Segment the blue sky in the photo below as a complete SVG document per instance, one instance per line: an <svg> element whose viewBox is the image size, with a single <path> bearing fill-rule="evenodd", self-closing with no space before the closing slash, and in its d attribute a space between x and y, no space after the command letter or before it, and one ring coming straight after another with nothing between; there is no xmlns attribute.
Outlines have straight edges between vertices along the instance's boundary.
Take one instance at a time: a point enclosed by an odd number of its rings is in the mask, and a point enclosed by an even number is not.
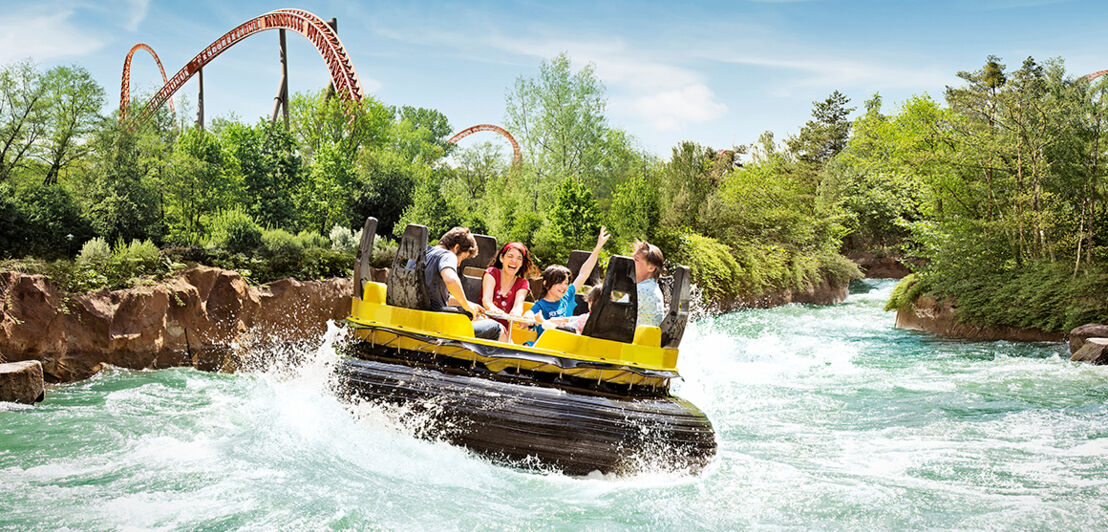
<svg viewBox="0 0 1108 532"><path fill-rule="evenodd" d="M312 1L284 4L251 1L63 0L22 1L0 0L0 65L30 57L44 67L69 63L82 64L106 88L109 109L117 107L123 58L134 43L145 42L157 51L170 77L205 46L236 25L275 8L296 7L339 21L339 32L366 91L386 104L429 107L443 111L456 131L478 123L503 123L505 95L519 76L536 77L540 62L565 51L577 67L591 63L607 89L609 123L633 134L644 148L665 158L676 143L687 139L718 148L754 141L762 131L773 130L779 139L796 132L810 116L811 104L838 88L857 106L879 91L888 110L913 95L926 93L940 99L945 85L957 84L956 71L979 69L988 54L1000 55L1009 66L1017 66L1028 54L1038 59L1061 57L1075 76L1108 67L1108 32L1103 30L1108 3L1093 1L1036 0L944 1L940 2L779 0L712 2L344 2ZM208 118L231 113L251 121L270 112L280 78L276 31L251 36L205 67L205 105ZM290 90L314 90L327 84L328 76L320 58L305 38L289 33ZM153 92L162 84L150 57L136 54L131 90ZM196 79L178 93L196 104ZM473 135L467 142L496 139Z"/></svg>

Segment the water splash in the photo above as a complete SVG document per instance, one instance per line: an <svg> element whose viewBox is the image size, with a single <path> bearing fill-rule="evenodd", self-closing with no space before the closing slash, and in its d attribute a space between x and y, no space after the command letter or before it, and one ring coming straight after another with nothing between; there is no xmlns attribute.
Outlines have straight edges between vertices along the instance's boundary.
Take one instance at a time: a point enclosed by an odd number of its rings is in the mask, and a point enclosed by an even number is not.
<svg viewBox="0 0 1108 532"><path fill-rule="evenodd" d="M346 334L332 323L320 343L256 353L267 362L255 370L232 375L205 373L188 368L143 372L112 369L88 381L54 389L43 404L0 411L0 529L70 528L74 529L163 528L516 529L543 528L591 529L902 528L960 528L1099 529L1106 523L1108 427L1108 369L1067 362L1062 345L951 341L892 328L892 315L880 309L893 284L882 280L858 284L846 303L829 307L794 305L697 319L685 334L679 367L684 377L673 389L706 412L718 431L719 456L701 476L684 475L643 458L646 471L631 476L605 475L577 478L551 472L537 474L498 465L424 435L418 411L339 400L330 377Z"/></svg>

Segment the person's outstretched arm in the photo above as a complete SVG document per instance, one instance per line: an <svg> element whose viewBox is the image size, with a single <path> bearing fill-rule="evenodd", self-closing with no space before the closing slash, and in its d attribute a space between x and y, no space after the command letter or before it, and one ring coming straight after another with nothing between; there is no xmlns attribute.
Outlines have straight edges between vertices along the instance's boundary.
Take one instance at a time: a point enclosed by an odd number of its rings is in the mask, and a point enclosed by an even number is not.
<svg viewBox="0 0 1108 532"><path fill-rule="evenodd" d="M453 267L442 269L440 273L452 300L451 302L459 306L467 312L471 314L473 318L477 318L478 314L483 312L484 309L479 305L467 300L459 277L457 272Z"/></svg>
<svg viewBox="0 0 1108 532"><path fill-rule="evenodd" d="M580 292L585 282L591 274L598 260L599 252L610 237L605 227L601 227L598 237L596 245L594 249L588 258L583 264L576 279L573 284L577 292Z"/></svg>

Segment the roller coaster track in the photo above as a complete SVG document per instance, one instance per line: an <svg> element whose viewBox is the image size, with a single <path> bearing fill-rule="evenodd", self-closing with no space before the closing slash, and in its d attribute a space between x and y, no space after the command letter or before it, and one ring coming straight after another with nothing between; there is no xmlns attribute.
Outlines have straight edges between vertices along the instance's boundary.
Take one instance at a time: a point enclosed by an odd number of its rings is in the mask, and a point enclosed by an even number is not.
<svg viewBox="0 0 1108 532"><path fill-rule="evenodd" d="M146 50L154 59L161 74L163 84L169 83L163 66L157 54L151 47L144 43L138 43L131 48L124 62L121 86L120 102L121 119L125 119L127 110L130 103L130 92L131 70L130 72L132 58L136 51L140 50ZM175 111L173 100L169 99L168 101L171 111Z"/></svg>
<svg viewBox="0 0 1108 532"><path fill-rule="evenodd" d="M1084 78L1091 82L1100 77L1106 74L1108 74L1108 70L1101 70L1084 76Z"/></svg>
<svg viewBox="0 0 1108 532"><path fill-rule="evenodd" d="M324 21L312 13L297 9L279 9L264 14L243 23L228 32L204 49L164 84L162 88L147 104L138 118L139 121L145 121L195 74L227 49L250 36L266 30L285 29L297 32L307 38L316 48L327 65L335 91L343 99L358 101L362 98L362 89L353 65L335 31ZM121 100L121 114L125 115L129 97L124 90L124 96ZM123 85L129 85L129 69L125 65Z"/></svg>
<svg viewBox="0 0 1108 532"><path fill-rule="evenodd" d="M457 133L447 140L448 143L456 144L463 138L477 132L490 131L498 133L505 137L511 143L513 150L513 167L519 167L522 163L522 159L520 146L511 134L506 130L498 126L489 124L479 124L465 129Z"/></svg>

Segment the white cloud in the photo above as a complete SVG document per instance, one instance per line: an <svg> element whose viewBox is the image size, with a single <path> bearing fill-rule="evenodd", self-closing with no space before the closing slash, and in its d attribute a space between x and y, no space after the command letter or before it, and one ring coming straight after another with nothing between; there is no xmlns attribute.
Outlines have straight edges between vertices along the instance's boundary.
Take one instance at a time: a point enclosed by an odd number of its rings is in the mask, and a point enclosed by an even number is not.
<svg viewBox="0 0 1108 532"><path fill-rule="evenodd" d="M728 107L716 101L714 93L704 84L693 84L674 90L662 91L640 97L634 101L633 108L657 129L663 131L675 130L689 123L707 122L718 118L727 112Z"/></svg>
<svg viewBox="0 0 1108 532"><path fill-rule="evenodd" d="M34 16L29 15L0 18L0 64L7 64L30 57L39 62L73 56L83 56L94 52L106 45L103 41L76 28L70 21L73 11L65 10L50 15Z"/></svg>
<svg viewBox="0 0 1108 532"><path fill-rule="evenodd" d="M654 58L649 52L633 49L621 40L530 40L493 37L486 42L491 46L512 53L548 59L564 51L577 68L587 64L594 64L596 76L608 86L618 90L609 92L612 111L646 122L660 131L674 130L686 124L707 122L718 118L728 110L727 106L717 101L714 92L704 83L700 74L692 70Z"/></svg>
<svg viewBox="0 0 1108 532"><path fill-rule="evenodd" d="M127 20L125 28L130 31L136 31L139 25L145 18L147 14L149 5L149 0L126 0L127 6L131 9L127 16Z"/></svg>

